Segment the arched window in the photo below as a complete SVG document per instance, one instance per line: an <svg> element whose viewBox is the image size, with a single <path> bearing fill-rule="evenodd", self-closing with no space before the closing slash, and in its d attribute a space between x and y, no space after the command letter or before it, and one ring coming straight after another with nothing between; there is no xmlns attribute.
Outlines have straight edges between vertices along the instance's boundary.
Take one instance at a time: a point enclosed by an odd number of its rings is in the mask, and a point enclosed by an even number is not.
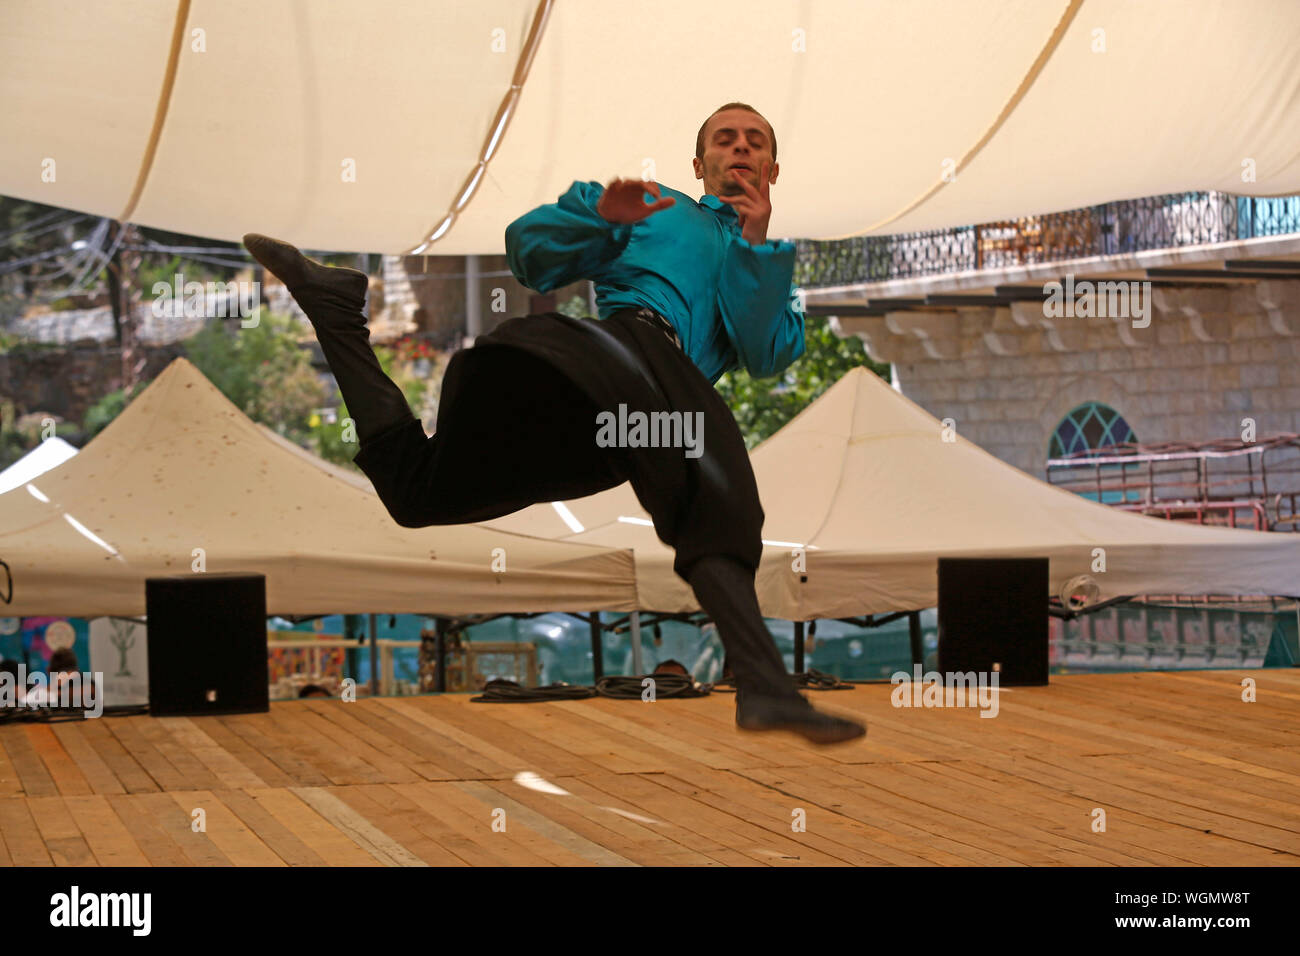
<svg viewBox="0 0 1300 956"><path fill-rule="evenodd" d="M1056 459L1121 443L1137 442L1137 437L1127 422L1115 409L1098 402L1087 402L1070 411L1056 427L1049 444L1049 458ZM1118 503L1126 500L1140 500L1141 491L1133 487L1127 495L1121 490L1090 491L1077 488L1076 493L1093 500L1108 504ZM1123 464L1101 466L1095 474L1099 486L1123 485Z"/></svg>

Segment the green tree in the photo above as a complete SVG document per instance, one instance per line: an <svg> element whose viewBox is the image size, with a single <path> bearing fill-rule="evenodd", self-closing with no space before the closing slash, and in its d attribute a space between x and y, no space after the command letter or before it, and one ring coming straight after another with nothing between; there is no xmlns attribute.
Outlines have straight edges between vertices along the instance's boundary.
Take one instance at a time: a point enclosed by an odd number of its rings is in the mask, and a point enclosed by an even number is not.
<svg viewBox="0 0 1300 956"><path fill-rule="evenodd" d="M334 392L338 402L337 420L332 423L326 423L317 415L311 419L311 447L318 456L328 461L361 472L352 462L359 448L355 438L355 428L345 432L345 424L351 416L337 388ZM376 345L374 351L382 369L399 387L414 413L423 406L430 384L397 371L396 353L392 348Z"/></svg>
<svg viewBox="0 0 1300 956"><path fill-rule="evenodd" d="M300 331L292 317L272 313L264 308L259 310L257 324L244 329L241 324L229 325L232 320L213 320L184 343L187 357L231 402L252 419L301 444L307 444L313 436L312 417L325 400L324 389L312 368L307 352L299 345Z"/></svg>
<svg viewBox="0 0 1300 956"><path fill-rule="evenodd" d="M805 320L805 354L780 375L766 379L755 379L742 369L726 373L715 385L732 410L748 447L752 448L776 432L853 368L864 366L887 380L890 373L890 364L876 362L869 357L861 340L855 336L841 338L835 334L827 320L810 317Z"/></svg>

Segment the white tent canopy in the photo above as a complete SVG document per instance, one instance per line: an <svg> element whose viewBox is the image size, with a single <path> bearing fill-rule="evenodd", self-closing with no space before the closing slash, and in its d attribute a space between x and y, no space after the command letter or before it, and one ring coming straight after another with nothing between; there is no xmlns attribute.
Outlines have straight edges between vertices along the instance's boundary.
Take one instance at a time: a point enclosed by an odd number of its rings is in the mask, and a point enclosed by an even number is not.
<svg viewBox="0 0 1300 956"><path fill-rule="evenodd" d="M1057 594L1076 575L1091 575L1106 598L1129 594L1262 594L1300 596L1300 535L1195 526L1124 512L1039 481L958 436L945 442L943 424L866 369L857 367L750 455L766 515L764 559L757 578L760 603L765 616L801 620L918 609L937 604L937 564L939 557L1049 557L1051 589ZM629 485L564 504L583 531L576 533L554 506L537 506L490 523L494 527L562 540L636 549L638 601L645 610L684 611L698 608L691 590L672 571L672 553L658 542ZM796 548L804 548L806 571L796 571ZM1101 548L1105 571L1093 571Z"/></svg>
<svg viewBox="0 0 1300 956"><path fill-rule="evenodd" d="M532 207L555 200L574 180L650 177L698 198L703 191L690 168L697 129L712 110L730 100L749 102L774 124L781 167L769 236L823 238L956 226L1189 189L1268 195L1300 192L1300 5L1292 0L1184 0L1178 4L1110 0L826 0L803 4L670 0L371 0L351 3L268 3L263 0L7 0L0 8L0 193L142 224L233 241L249 230L281 236L308 248L396 253L417 248L430 254L501 253L506 224Z"/></svg>
<svg viewBox="0 0 1300 956"><path fill-rule="evenodd" d="M77 454L77 448L57 436L52 436L42 441L34 448L7 468L0 472L0 494L18 487L48 471Z"/></svg>
<svg viewBox="0 0 1300 956"><path fill-rule="evenodd" d="M377 497L335 476L305 452L269 439L185 359L178 358L76 457L0 497L0 557L12 568L13 604L0 605L8 615L132 616L144 613L146 577L198 573L198 560L206 572L265 573L268 614L402 612L452 615L499 612L625 610L634 607L634 569L631 552L534 539L474 525L405 529L395 524Z"/></svg>

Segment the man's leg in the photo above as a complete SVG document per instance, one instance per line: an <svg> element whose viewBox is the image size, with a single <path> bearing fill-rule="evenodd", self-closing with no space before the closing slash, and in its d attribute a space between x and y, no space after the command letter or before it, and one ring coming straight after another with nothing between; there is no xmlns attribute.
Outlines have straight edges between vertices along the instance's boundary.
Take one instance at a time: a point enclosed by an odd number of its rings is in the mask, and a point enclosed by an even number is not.
<svg viewBox="0 0 1300 956"><path fill-rule="evenodd" d="M403 394L383 371L369 342L369 332L363 312L368 281L364 273L352 269L332 268L309 260L289 244L255 234L245 235L244 244L257 261L283 281L313 325L323 353L338 384L349 413L355 423L359 442L364 443L415 418Z"/></svg>
<svg viewBox="0 0 1300 956"><path fill-rule="evenodd" d="M715 623L737 686L765 696L791 698L799 696L759 609L754 583L755 575L735 558L720 554L699 558L689 570L688 579L703 609Z"/></svg>
<svg viewBox="0 0 1300 956"><path fill-rule="evenodd" d="M674 570L691 585L703 609L715 622L737 685L737 724L745 730L790 730L818 743L832 743L862 736L866 729L857 722L818 712L797 690L761 614L755 589L755 572L762 554L761 532L764 515L746 446L728 406L696 368L659 331L639 321L623 322L616 315L612 329L632 338L653 370L657 394L629 395L629 402L644 402L651 413L667 408L686 415L702 415L698 458L685 458L682 448L645 446L627 449L632 483L640 503L652 517L658 537L676 551Z"/></svg>

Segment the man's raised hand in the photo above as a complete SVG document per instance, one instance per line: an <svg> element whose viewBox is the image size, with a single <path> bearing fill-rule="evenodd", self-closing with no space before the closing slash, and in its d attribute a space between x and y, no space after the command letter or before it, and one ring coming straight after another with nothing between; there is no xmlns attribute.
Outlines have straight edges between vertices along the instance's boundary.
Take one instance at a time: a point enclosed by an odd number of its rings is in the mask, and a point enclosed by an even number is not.
<svg viewBox="0 0 1300 956"><path fill-rule="evenodd" d="M772 164L764 162L759 171L758 181L759 185L757 189L744 179L744 175L738 170L732 169L733 179L743 189L743 194L738 196L719 196L718 199L731 205L737 214L743 238L755 246L766 241L772 208L770 200L770 185L769 174Z"/></svg>
<svg viewBox="0 0 1300 956"><path fill-rule="evenodd" d="M675 198L660 198L660 189L657 183L650 181L614 179L605 189L597 205L597 213L609 222L618 223L629 223L639 221L657 211L674 205ZM649 205L644 202L643 195L647 191L659 200Z"/></svg>

